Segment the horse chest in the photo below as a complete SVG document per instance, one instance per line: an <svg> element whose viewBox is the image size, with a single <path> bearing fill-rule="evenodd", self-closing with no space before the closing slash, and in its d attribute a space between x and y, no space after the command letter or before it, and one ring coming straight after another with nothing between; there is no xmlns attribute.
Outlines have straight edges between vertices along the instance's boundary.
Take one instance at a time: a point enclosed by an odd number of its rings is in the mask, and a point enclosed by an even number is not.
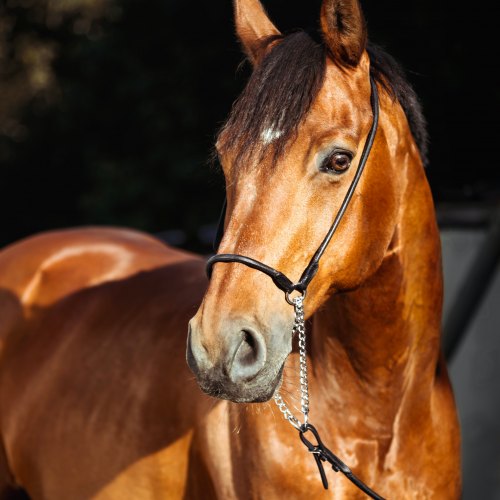
<svg viewBox="0 0 500 500"><path fill-rule="evenodd" d="M345 478L335 475L328 466L326 470L330 485L328 492L324 490L313 456L303 447L296 432L291 428L269 407L259 410L251 406L241 408L231 403L223 402L215 407L207 417L202 430L197 434L201 438L198 447L205 451L203 459L207 466L216 498L235 499L281 499L287 496L291 498L321 498L350 499L359 497L359 490L355 489ZM369 447L362 447L370 454Z"/></svg>

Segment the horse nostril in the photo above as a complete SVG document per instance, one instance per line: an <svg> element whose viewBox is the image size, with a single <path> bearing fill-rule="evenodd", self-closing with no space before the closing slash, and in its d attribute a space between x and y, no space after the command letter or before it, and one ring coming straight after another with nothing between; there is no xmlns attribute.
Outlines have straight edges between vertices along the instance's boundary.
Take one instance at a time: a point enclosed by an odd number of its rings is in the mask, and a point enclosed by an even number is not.
<svg viewBox="0 0 500 500"><path fill-rule="evenodd" d="M243 333L243 338L237 351L236 356L241 366L251 366L256 361L258 347L254 338L249 332L245 331Z"/></svg>
<svg viewBox="0 0 500 500"><path fill-rule="evenodd" d="M256 332L249 330L242 330L239 340L236 343L236 347L232 361L229 367L229 377L234 382L249 381L257 375L265 365L266 357L266 345L262 336Z"/></svg>
<svg viewBox="0 0 500 500"><path fill-rule="evenodd" d="M194 374L198 377L201 371L208 369L210 365L207 352L191 323L188 326L186 357L187 363Z"/></svg>

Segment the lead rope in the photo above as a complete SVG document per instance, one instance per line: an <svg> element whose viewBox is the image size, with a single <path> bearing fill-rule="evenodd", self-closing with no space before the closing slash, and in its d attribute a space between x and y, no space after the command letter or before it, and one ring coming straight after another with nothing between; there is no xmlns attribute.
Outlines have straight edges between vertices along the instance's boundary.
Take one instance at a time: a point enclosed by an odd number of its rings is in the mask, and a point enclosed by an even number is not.
<svg viewBox="0 0 500 500"><path fill-rule="evenodd" d="M343 473L349 480L370 497L376 500L385 500L358 478L343 461L324 445L316 428L308 422L309 406L309 399L306 342L306 333L303 302L306 293L291 300L286 293L286 299L288 303L294 306L295 318L292 333L298 333L300 376L301 411L303 415L303 423L294 415L285 402L278 390L275 394L274 400L285 419L298 431L301 440L308 450L314 456L324 488L328 490L328 482L324 468L323 462L328 462L334 471ZM305 436L310 432L314 437L316 445Z"/></svg>

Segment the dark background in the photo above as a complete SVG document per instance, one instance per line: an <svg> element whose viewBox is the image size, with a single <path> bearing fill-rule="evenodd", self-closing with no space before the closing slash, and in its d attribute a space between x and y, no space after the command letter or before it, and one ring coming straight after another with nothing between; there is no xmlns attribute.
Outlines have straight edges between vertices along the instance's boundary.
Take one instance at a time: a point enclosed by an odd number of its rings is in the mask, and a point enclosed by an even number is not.
<svg viewBox="0 0 500 500"><path fill-rule="evenodd" d="M188 248L203 250L203 228L216 220L223 195L223 180L216 168L210 169L207 161L215 133L249 74L248 64L236 70L243 59L233 32L231 0L190 2L178 0L75 0L71 2L49 2L45 0L7 0L0 8L0 179L1 245L42 230L86 224L106 224L132 226L156 233L166 231L166 237ZM381 0L364 4L371 39L385 48L403 64L423 103L430 130L430 165L428 172L436 202L493 202L499 199L500 174L495 152L500 87L492 77L497 60L489 41L496 29L487 9L450 7L446 2ZM268 0L265 4L273 21L283 31L299 28L316 29L321 1Z"/></svg>

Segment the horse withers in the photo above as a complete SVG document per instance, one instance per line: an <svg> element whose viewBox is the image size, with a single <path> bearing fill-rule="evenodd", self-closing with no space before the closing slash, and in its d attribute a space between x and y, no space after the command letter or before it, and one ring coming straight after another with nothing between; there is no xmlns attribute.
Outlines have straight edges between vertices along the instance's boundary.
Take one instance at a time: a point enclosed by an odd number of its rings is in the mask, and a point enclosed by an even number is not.
<svg viewBox="0 0 500 500"><path fill-rule="evenodd" d="M292 412L300 413L300 351L308 354L309 416L326 444L348 464L356 475L385 498L460 498L459 430L452 393L440 349L442 286L439 238L432 200L422 164L425 154L425 128L416 97L390 56L367 42L365 25L358 1L324 0L321 13L322 44L299 31L283 36L268 18L259 0L235 0L237 34L255 70L218 137L217 148L226 179L227 205L219 254L245 256L282 273L296 284L327 233L358 172L374 120L372 80L379 94L379 124L361 177L303 299L308 340L303 350L294 346L294 310L271 277L241 262L215 262L208 288L203 258L166 247L151 237L129 230L94 228L47 233L10 246L0 253L0 498L68 499L239 498L364 498L364 494L343 477L326 470L331 489L324 491L315 461L274 403L265 403L279 392ZM291 303L304 291L289 293ZM186 361L186 326L189 330Z"/></svg>

